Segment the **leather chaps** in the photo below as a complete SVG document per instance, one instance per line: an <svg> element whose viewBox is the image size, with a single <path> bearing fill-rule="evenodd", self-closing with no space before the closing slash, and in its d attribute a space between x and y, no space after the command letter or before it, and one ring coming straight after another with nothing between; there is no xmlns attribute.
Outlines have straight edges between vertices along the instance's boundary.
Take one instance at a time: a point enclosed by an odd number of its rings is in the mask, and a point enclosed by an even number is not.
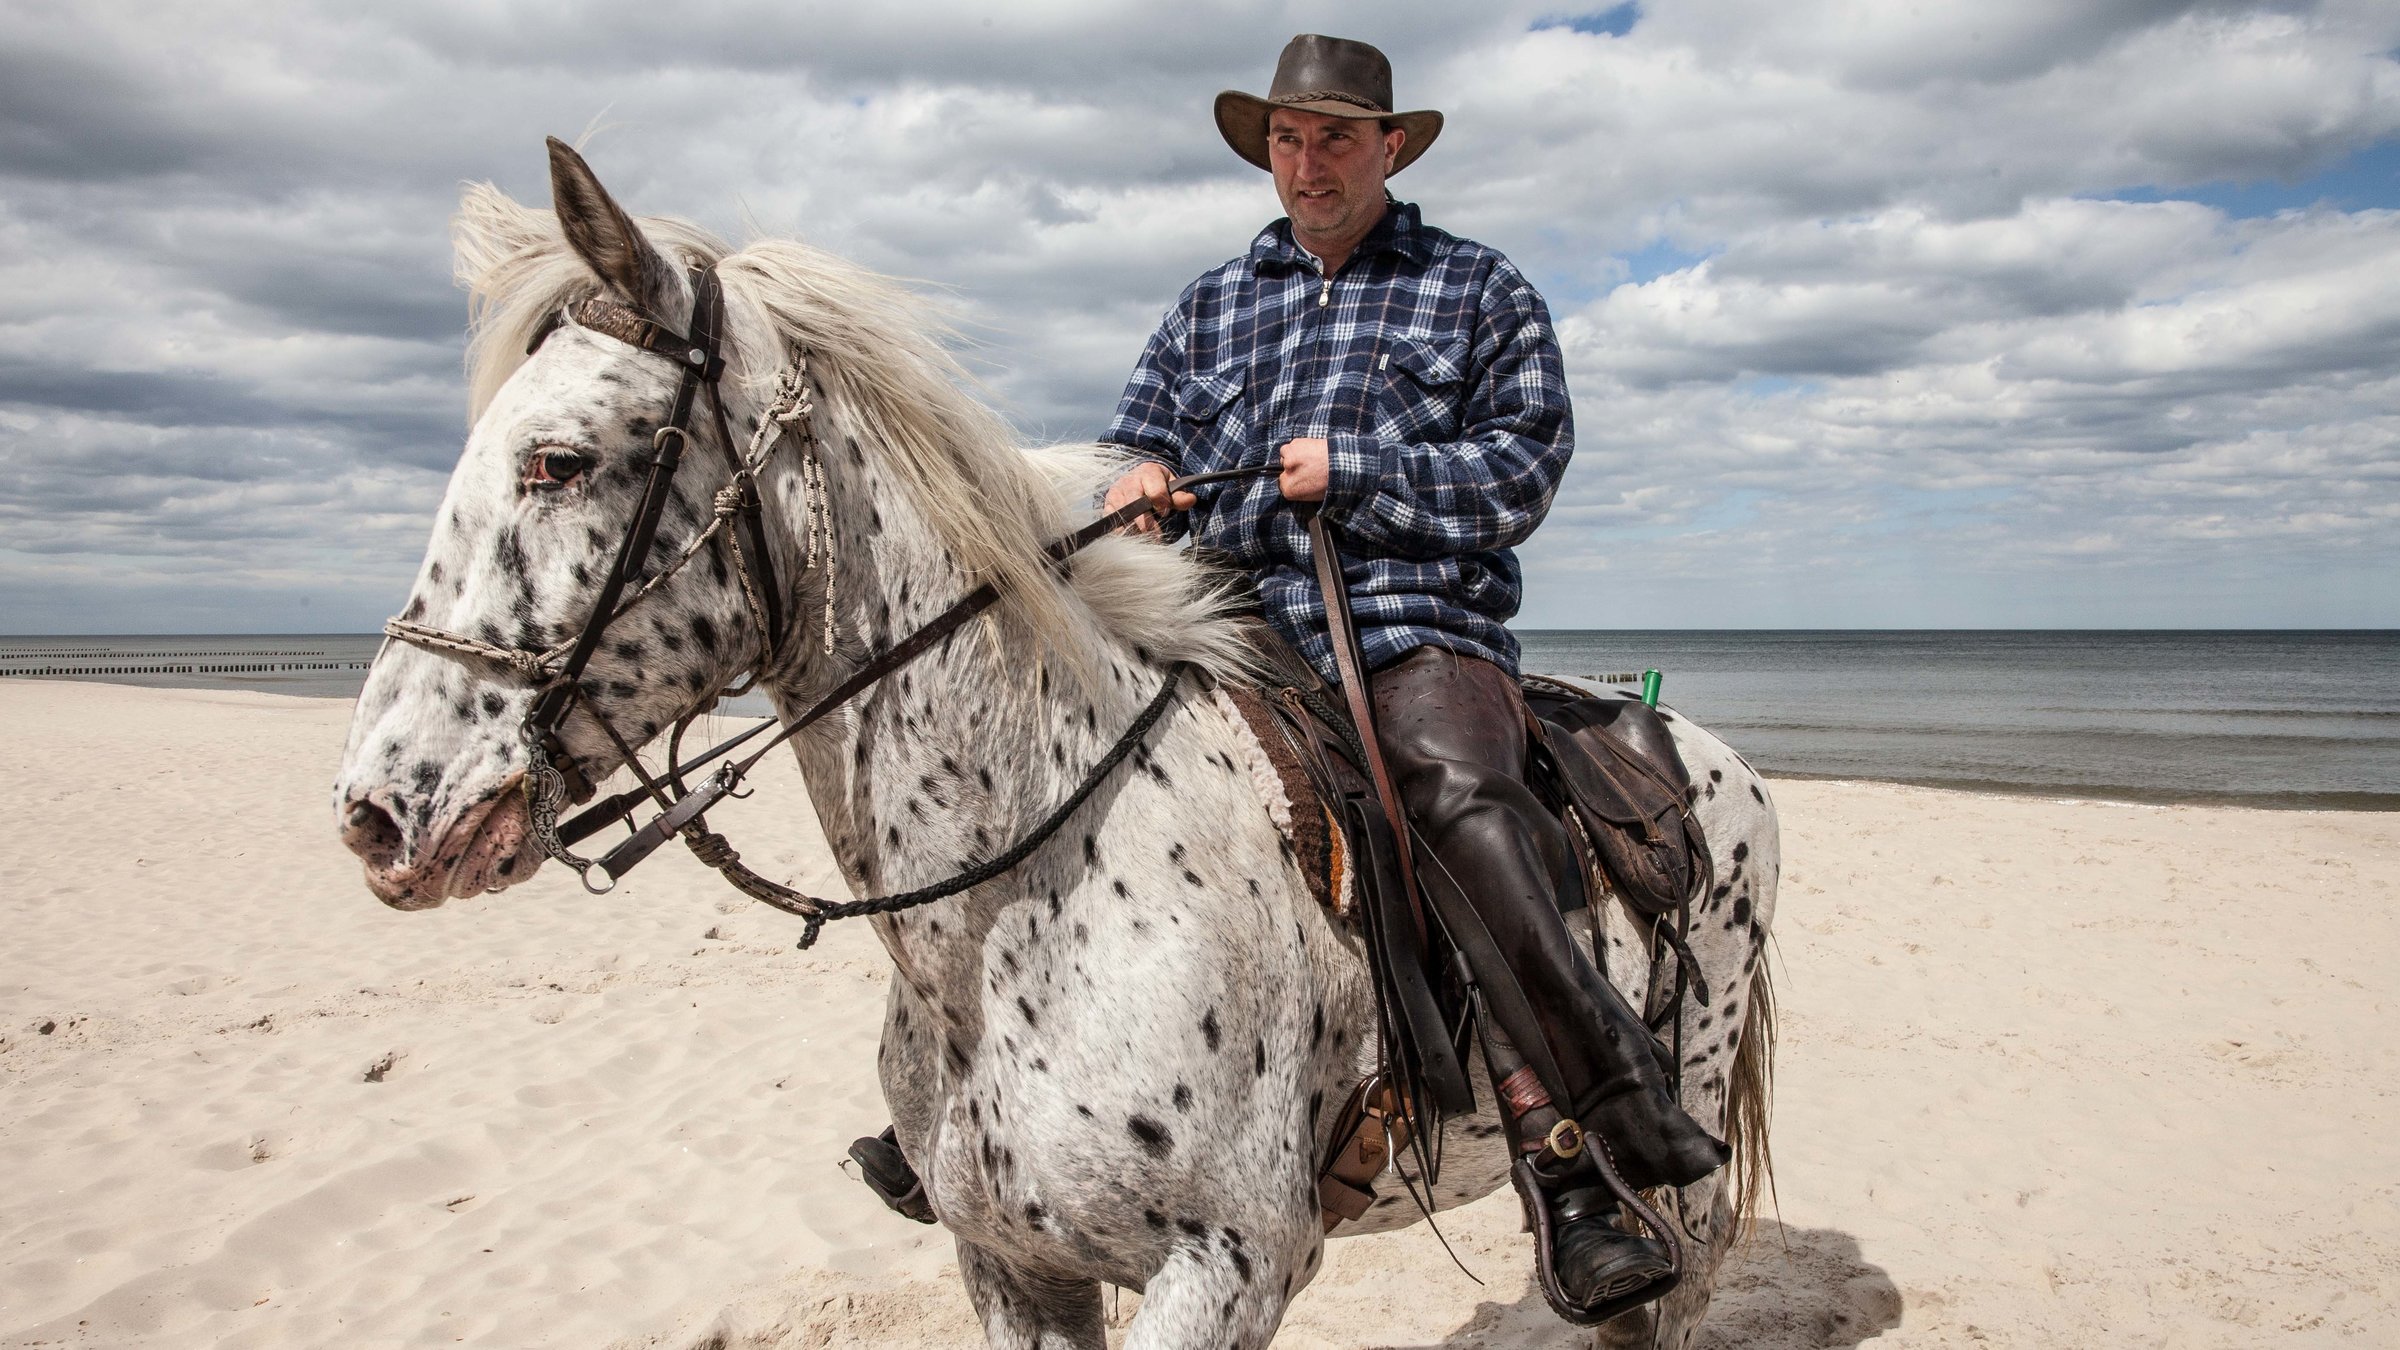
<svg viewBox="0 0 2400 1350"><path fill-rule="evenodd" d="M1532 1067L1558 1108L1604 1142L1624 1181L1635 1188L1690 1184L1722 1165L1728 1152L1677 1105L1666 1086L1676 1067L1620 995L1598 974L1566 929L1558 898L1578 893L1581 883L1576 857L1560 823L1525 785L1528 717L1517 681L1489 662L1428 645L1370 677L1380 742L1399 794L1422 841L1417 882L1482 990L1499 1056L1513 1051ZM1496 1079L1519 1066L1494 1064Z"/></svg>

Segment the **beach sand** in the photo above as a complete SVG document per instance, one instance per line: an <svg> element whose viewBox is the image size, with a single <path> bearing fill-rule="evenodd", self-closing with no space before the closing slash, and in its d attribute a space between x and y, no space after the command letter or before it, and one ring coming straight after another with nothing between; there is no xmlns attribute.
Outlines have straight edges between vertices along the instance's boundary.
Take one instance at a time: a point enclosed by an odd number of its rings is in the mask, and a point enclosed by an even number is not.
<svg viewBox="0 0 2400 1350"><path fill-rule="evenodd" d="M740 900L678 849L664 852L614 895L591 898L555 870L513 892L406 915L374 903L333 835L328 797L349 704L251 694L7 681L0 692L0 1346L662 1346L981 1346L941 1234L891 1217L839 1166L847 1140L885 1121L871 1071L886 969L865 928L838 924L814 953L793 951L797 923ZM2400 815L2141 807L1787 780L1774 785L1788 835L1777 966L1784 1023L1774 1129L1779 1209L1726 1270L1704 1344L1722 1347L2400 1344ZM1451 1216L1444 1229L1481 1286L1455 1270L1426 1230L1336 1242L1276 1342L1283 1347L1577 1345L1527 1285L1528 1253L1505 1195ZM835 888L788 766L719 823L767 873Z"/></svg>

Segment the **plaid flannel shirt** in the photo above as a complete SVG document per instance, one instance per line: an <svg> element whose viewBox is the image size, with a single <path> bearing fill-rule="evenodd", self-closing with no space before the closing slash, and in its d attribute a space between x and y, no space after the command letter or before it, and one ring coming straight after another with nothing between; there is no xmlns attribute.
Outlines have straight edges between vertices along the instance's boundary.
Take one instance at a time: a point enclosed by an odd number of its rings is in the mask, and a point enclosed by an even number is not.
<svg viewBox="0 0 2400 1350"><path fill-rule="evenodd" d="M1347 584L1367 665L1380 669L1421 645L1438 645L1516 670L1519 645L1504 625L1521 604L1521 571L1512 551L1542 520L1572 451L1571 413L1561 357L1544 300L1502 254L1422 224L1415 205L1394 204L1341 270L1328 280L1280 219L1257 236L1246 254L1205 274L1182 294L1144 350L1103 439L1178 475L1278 461L1284 441L1321 436L1329 442L1329 487L1321 510L1338 531ZM1189 515L1166 522L1169 541L1190 531L1198 548L1254 577L1268 621L1328 680L1336 678L1306 527L1270 477L1203 488Z"/></svg>

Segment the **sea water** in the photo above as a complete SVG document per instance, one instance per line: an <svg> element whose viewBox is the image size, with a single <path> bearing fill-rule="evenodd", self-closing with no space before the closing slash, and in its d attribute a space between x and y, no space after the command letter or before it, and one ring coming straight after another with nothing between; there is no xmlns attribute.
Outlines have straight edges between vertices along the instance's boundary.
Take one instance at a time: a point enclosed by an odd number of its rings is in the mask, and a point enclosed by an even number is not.
<svg viewBox="0 0 2400 1350"><path fill-rule="evenodd" d="M2400 810L2400 631L1668 631L1522 630L1525 669L1575 678L1663 671L1665 703L1711 728L1769 775L1872 779L1964 788L2157 802L2222 801L2278 806ZM353 698L381 640L371 635L256 635L240 636L0 638L0 679L40 671L47 676ZM755 696L733 711L765 711Z"/></svg>
<svg viewBox="0 0 2400 1350"><path fill-rule="evenodd" d="M1568 676L1662 670L1665 703L1690 713L1770 775L1876 779L1933 785L2144 801L2228 801L2267 805L2400 810L2400 631L1549 631L1522 632L1524 668Z"/></svg>

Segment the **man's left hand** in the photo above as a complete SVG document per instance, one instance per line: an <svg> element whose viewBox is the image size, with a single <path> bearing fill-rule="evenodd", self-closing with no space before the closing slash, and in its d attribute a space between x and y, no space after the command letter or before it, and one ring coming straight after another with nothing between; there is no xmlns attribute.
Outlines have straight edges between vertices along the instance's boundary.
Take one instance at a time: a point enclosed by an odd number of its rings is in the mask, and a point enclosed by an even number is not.
<svg viewBox="0 0 2400 1350"><path fill-rule="evenodd" d="M1281 448L1281 472L1277 481L1282 494L1288 500L1306 502L1322 501L1327 493L1329 482L1328 458L1330 446L1324 438L1302 438L1286 442Z"/></svg>

